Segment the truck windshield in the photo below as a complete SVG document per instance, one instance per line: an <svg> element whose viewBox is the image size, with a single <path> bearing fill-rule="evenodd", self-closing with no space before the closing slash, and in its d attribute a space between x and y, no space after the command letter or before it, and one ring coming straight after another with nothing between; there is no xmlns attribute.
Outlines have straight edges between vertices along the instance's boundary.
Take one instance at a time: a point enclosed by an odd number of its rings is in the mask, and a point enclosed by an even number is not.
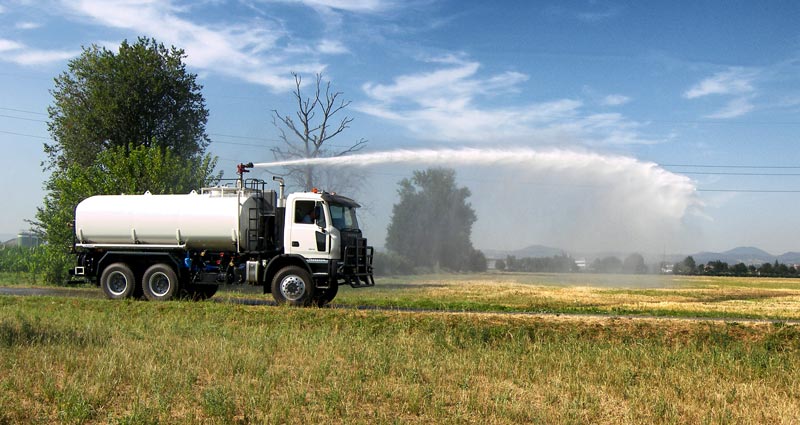
<svg viewBox="0 0 800 425"><path fill-rule="evenodd" d="M330 204L330 213L333 226L340 230L359 230L358 226L355 208L353 208L337 204Z"/></svg>

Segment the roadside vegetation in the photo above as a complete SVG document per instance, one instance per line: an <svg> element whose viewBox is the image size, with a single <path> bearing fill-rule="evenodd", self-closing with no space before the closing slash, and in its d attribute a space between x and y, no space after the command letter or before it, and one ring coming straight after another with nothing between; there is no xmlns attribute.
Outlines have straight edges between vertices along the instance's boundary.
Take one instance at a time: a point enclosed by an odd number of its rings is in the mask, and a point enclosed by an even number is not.
<svg viewBox="0 0 800 425"><path fill-rule="evenodd" d="M531 423L730 423L735 422L792 423L800 419L800 368L800 327L778 323L743 325L733 323L606 319L545 318L483 314L457 315L329 309L298 309L199 302L155 303L37 297L0 297L0 423Z"/></svg>

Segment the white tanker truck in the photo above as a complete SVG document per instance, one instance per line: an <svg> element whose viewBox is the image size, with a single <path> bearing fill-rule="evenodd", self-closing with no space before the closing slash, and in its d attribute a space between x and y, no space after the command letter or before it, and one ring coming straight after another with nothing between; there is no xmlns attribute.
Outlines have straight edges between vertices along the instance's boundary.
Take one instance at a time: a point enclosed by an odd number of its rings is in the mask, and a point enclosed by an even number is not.
<svg viewBox="0 0 800 425"><path fill-rule="evenodd" d="M373 251L359 229L355 210L360 206L352 199L331 193L316 191L291 194L285 199L283 179L274 177L280 184L278 193L266 189L265 181L242 178L252 164L239 164L239 178L234 185L205 188L183 195L104 195L87 198L78 205L75 212L75 251L78 263L71 274L99 285L109 298L120 299L143 295L148 300L168 300L183 295L201 299L213 296L220 285L244 283L263 286L265 294L271 292L277 303L299 306L324 305L333 300L341 284L357 287L374 286L372 267Z"/></svg>

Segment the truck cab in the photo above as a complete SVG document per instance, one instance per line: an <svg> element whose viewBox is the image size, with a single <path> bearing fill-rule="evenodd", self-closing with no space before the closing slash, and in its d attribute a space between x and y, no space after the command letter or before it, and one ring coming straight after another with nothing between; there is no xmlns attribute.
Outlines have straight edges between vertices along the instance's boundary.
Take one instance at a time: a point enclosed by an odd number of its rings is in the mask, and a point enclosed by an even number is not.
<svg viewBox="0 0 800 425"><path fill-rule="evenodd" d="M286 255L303 257L310 268L319 288L325 288L331 284L344 283L356 287L373 285L371 270L372 248L367 246L366 241L358 225L356 210L360 205L351 199L334 193L320 192L302 192L289 195L286 202L283 248Z"/></svg>

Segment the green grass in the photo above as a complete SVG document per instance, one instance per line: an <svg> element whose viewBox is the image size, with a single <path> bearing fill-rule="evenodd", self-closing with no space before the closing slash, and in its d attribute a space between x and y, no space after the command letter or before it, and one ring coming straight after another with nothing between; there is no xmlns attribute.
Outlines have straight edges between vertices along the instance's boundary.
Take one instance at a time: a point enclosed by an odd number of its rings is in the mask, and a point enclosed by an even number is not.
<svg viewBox="0 0 800 425"><path fill-rule="evenodd" d="M156 303L38 297L0 297L0 423L545 423L721 423L730 422L791 423L800 420L800 327L780 324L744 325L739 324L638 321L619 319L549 319L532 317L284 308L197 302Z"/></svg>

